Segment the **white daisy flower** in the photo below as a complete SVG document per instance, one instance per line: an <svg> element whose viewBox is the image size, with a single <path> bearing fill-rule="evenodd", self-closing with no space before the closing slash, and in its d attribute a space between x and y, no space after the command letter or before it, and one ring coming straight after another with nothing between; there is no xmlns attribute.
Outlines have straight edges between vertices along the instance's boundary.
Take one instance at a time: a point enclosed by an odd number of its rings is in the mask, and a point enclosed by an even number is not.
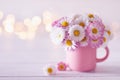
<svg viewBox="0 0 120 80"><path fill-rule="evenodd" d="M53 43L59 45L60 45L63 40L64 40L65 36L65 30L60 28L55 28L57 27L53 28L53 30L51 32L50 37Z"/></svg>
<svg viewBox="0 0 120 80"><path fill-rule="evenodd" d="M88 22L86 21L88 21L87 18L83 17L84 16L80 16L76 18L73 22L74 26L75 24L80 26L84 28L87 27Z"/></svg>
<svg viewBox="0 0 120 80"><path fill-rule="evenodd" d="M66 39L64 43L65 49L66 50L73 50L77 47L76 46L75 42L69 39Z"/></svg>
<svg viewBox="0 0 120 80"><path fill-rule="evenodd" d="M68 29L72 20L73 19L66 17L64 17L60 19L60 24L63 29Z"/></svg>
<svg viewBox="0 0 120 80"><path fill-rule="evenodd" d="M107 32L105 32L103 36L103 44L100 46L105 47L106 47L110 39L109 40L109 36Z"/></svg>
<svg viewBox="0 0 120 80"><path fill-rule="evenodd" d="M85 36L80 42L80 46L87 46L89 42L89 38Z"/></svg>
<svg viewBox="0 0 120 80"><path fill-rule="evenodd" d="M44 74L47 75L55 75L56 73L56 67L52 65L46 65L43 70L44 70Z"/></svg>
<svg viewBox="0 0 120 80"><path fill-rule="evenodd" d="M110 39L111 40L112 40L114 36L113 35L110 28L111 27L105 26L105 30L107 33Z"/></svg>
<svg viewBox="0 0 120 80"><path fill-rule="evenodd" d="M80 41L84 38L85 34L85 32L83 28L78 25L74 25L71 27L70 28L68 32L70 36L71 39L75 41Z"/></svg>

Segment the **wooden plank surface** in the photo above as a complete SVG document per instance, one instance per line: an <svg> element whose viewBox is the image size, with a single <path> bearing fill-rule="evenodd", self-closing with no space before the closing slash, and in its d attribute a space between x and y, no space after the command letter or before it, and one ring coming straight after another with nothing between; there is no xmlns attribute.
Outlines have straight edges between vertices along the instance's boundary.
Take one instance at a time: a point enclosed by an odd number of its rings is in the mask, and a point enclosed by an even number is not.
<svg viewBox="0 0 120 80"><path fill-rule="evenodd" d="M120 80L120 77L0 77L0 80Z"/></svg>
<svg viewBox="0 0 120 80"><path fill-rule="evenodd" d="M63 79L64 80L70 80L74 79L77 80L82 79L80 80L86 79L84 80L90 79L94 80L99 79L100 79L100 78L104 80L104 79L108 79L113 80L111 79L117 80L115 79L119 80L120 78L120 65L118 64L116 63L118 62L114 62L113 61L114 65L109 63L105 64L98 64L96 70L92 72L81 72L69 71L61 72L57 72L57 74L52 76L48 76L44 75L43 71L43 67L48 63L30 64L25 63L23 64L0 64L0 80L34 80L32 79L37 80L57 80L55 79L59 80Z"/></svg>

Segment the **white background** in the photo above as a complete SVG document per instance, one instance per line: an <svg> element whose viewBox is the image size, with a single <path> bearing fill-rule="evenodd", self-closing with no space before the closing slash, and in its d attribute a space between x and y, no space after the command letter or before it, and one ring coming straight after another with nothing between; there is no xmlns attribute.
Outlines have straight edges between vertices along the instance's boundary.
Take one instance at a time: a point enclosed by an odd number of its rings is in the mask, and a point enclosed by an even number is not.
<svg viewBox="0 0 120 80"><path fill-rule="evenodd" d="M108 46L110 49L110 55L106 62L102 63L99 64L103 65L112 64L113 66L120 63L120 38L118 35L120 34L120 0L0 0L0 10L4 12L5 15L10 14L14 14L16 17L18 21L22 21L25 18L29 17L38 16L42 17L43 12L46 11L50 11L56 13L56 15L61 16L71 15L76 14L82 14L91 12L99 14L99 16L103 19L105 23L110 25L113 24L112 29L114 30L115 35L115 39L114 39L110 42ZM5 71L4 69L0 74L4 76L8 74L8 75L14 76L16 74L18 77L20 74L17 74L21 68L21 66L19 69L19 65L29 64L33 64L33 65L34 67L38 65L34 65L35 64L49 63L61 61L65 59L65 52L62 47L57 47L54 45L52 43L49 37L49 33L45 31L45 26L41 25L38 30L35 39L31 40L22 40L16 37L15 35L11 34L7 37L1 34L0 37L0 65L2 66L1 69L2 71L3 67L9 69L11 66L13 70L13 67L10 65L18 65L16 69L17 70L13 72L13 75L10 73L12 73L11 70ZM101 50L98 52L100 56L103 56L103 51ZM25 73L22 75L22 70L21 72L22 77L23 76L26 75L30 75L26 73ZM114 72L114 68L115 67L110 68L113 69L110 73ZM120 66L117 66L119 70ZM115 74L120 74L120 72L119 72ZM109 71L111 69L108 69L108 73ZM113 29L118 29L116 30ZM5 66L7 65L8 67Z"/></svg>

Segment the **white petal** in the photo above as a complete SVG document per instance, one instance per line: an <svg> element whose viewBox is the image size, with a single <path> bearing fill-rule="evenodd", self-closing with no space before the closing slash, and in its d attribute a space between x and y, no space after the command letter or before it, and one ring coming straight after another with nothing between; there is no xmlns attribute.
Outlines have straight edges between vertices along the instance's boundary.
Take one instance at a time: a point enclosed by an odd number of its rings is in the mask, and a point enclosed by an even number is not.
<svg viewBox="0 0 120 80"><path fill-rule="evenodd" d="M51 31L50 37L53 43L57 45L61 44L61 43L63 40L65 36L65 30L64 30L60 28L55 28L57 29L53 29L52 33ZM59 38L59 36L60 36L60 37Z"/></svg>
<svg viewBox="0 0 120 80"><path fill-rule="evenodd" d="M79 41L80 41L84 38L85 34L84 29L78 25L75 25L71 27L68 33L69 33L70 36L72 40ZM74 36L74 30L79 30L80 31L80 35L78 36Z"/></svg>

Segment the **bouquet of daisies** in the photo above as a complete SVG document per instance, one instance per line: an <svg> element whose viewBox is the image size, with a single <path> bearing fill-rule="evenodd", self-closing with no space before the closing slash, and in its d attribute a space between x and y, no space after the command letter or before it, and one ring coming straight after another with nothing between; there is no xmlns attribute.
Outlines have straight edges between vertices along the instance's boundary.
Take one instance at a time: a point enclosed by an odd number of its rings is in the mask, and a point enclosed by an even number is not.
<svg viewBox="0 0 120 80"><path fill-rule="evenodd" d="M107 43L108 45L109 40L111 40L113 35L112 35L111 31L109 27L105 25L99 16L92 14L88 14L86 15L76 15L72 17L63 17L57 20L52 23L52 30L50 34L50 36L52 40L52 42L58 45L62 45L64 46L66 50L74 50L76 48L88 46L92 46L90 47L95 48L102 47L100 46L106 47Z"/></svg>

